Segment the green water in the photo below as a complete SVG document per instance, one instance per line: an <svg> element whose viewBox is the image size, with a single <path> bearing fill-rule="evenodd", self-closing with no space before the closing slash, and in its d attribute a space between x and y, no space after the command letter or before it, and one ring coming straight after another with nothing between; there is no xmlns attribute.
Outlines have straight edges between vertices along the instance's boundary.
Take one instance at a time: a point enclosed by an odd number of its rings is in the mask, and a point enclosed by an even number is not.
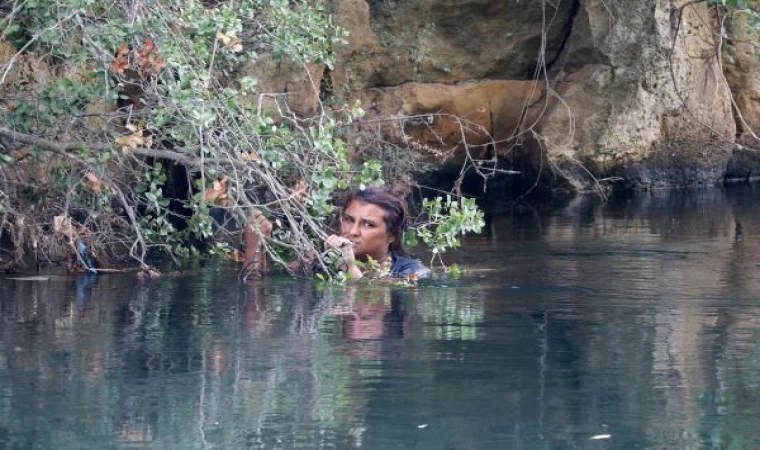
<svg viewBox="0 0 760 450"><path fill-rule="evenodd" d="M232 270L215 269L191 276L141 283L129 275L18 280L0 279L0 449L601 449L760 449L760 215L760 193L757 188L650 193L605 203L582 197L557 210L499 210L484 235L467 238L463 249L447 258L469 269L460 279L438 278L416 288L397 288L381 285L323 288L309 281L279 277L243 284Z"/></svg>

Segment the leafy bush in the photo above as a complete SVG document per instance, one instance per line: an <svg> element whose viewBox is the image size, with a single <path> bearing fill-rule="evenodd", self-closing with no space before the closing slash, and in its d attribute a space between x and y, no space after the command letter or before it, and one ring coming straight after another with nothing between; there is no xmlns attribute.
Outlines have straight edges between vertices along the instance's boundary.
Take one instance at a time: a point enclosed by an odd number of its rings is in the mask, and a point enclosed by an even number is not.
<svg viewBox="0 0 760 450"><path fill-rule="evenodd" d="M339 190L400 180L385 178L413 171L413 167L387 169L393 155L375 160L372 142L351 130L364 113L359 104L328 109L321 105L314 117L298 117L280 100L263 107L267 93L258 90L256 78L240 72L246 62L255 62L262 52L308 65L334 66L333 46L344 43L348 33L333 24L322 0L256 0L205 2L195 0L117 1L106 4L92 0L28 0L18 3L0 22L0 42L11 42L17 53L2 66L0 107L0 135L4 137L3 166L36 170L41 166L60 175L41 177L39 185L20 188L25 183L16 172L4 169L0 197L0 212L6 228L20 217L35 225L27 235L38 243L55 216L75 219L57 233L70 244L81 237L100 255L126 251L144 266L151 250L162 250L177 258L230 250L222 241L209 249L204 245L215 233L210 206L221 208L241 226L254 208L261 210L280 225L265 243L268 253L279 263L319 252L333 213L333 199ZM458 231L478 231L481 217L472 202L456 202L450 198L430 216L439 228L419 227L421 239L437 252L455 245ZM48 75L31 84L24 80L24 63L44 69ZM186 198L168 194L183 176L189 180ZM351 132L352 148L341 137ZM442 222L446 210L454 222Z"/></svg>

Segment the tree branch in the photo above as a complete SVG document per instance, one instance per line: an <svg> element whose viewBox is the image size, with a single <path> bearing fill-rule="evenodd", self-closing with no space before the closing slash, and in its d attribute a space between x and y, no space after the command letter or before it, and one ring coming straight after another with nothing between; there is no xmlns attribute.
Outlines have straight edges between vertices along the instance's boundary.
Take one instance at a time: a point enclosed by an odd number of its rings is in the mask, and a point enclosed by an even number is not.
<svg viewBox="0 0 760 450"><path fill-rule="evenodd" d="M34 146L41 149L68 156L68 153L76 150L87 149L95 151L110 151L115 146L103 144L80 142L57 142L31 135L14 131L4 127L0 127L0 135L20 143ZM146 148L137 148L128 150L125 154L131 154L155 158L159 158L173 161L188 167L200 167L201 163L198 159L178 152Z"/></svg>

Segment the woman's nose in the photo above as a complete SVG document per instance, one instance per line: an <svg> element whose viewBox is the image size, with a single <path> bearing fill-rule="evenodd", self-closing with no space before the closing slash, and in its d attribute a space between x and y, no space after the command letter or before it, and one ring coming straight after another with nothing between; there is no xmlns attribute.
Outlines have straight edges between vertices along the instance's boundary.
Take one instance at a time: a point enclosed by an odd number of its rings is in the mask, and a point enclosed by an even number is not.
<svg viewBox="0 0 760 450"><path fill-rule="evenodd" d="M350 224L348 228L348 234L354 236L358 236L360 232L360 227L358 222L353 222L355 223Z"/></svg>

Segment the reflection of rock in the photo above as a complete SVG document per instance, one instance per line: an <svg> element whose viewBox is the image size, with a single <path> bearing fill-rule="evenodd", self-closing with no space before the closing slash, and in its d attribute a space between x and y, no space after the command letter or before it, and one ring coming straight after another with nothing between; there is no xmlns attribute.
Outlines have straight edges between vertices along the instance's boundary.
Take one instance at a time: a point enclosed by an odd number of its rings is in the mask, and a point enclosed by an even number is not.
<svg viewBox="0 0 760 450"><path fill-rule="evenodd" d="M128 423L121 426L121 427L118 431L119 440L121 444L134 448L144 447L147 449L154 440L154 433L152 425L145 423L139 423L140 422L147 421L147 419L140 417L138 423Z"/></svg>
<svg viewBox="0 0 760 450"><path fill-rule="evenodd" d="M683 417L682 421L675 421L664 423L654 420L648 428L651 439L660 442L667 439L673 439L674 435L680 436L679 443L683 444L683 448L699 448L698 435L693 431L699 429L698 418L702 417L699 406L695 401L714 379L714 373L703 373L703 362L700 356L703 352L704 343L699 339L708 319L702 316L703 306L697 305L686 305L682 308L673 308L670 304L655 315L652 355L652 373L655 386L660 389L665 417Z"/></svg>
<svg viewBox="0 0 760 450"><path fill-rule="evenodd" d="M616 393L616 404L649 408L644 414L632 413L631 422L644 416L642 428L651 440L664 448L701 448L701 433L721 431L723 427L712 422L720 405L714 398L722 397L731 410L720 419L732 424L746 414L747 408L738 398L753 374L747 365L757 351L758 317L752 312L760 283L755 275L760 242L752 237L760 234L760 225L756 225L756 195L749 186L728 191L714 190L640 194L616 205L613 201L601 207L586 197L577 197L563 214L552 215L541 238L552 254L574 251L580 241L606 242L616 251L603 265L584 256L546 258L540 270L531 267L531 272L551 274L548 279L572 286L582 286L598 293L594 298L604 307L594 312L595 300L589 304L579 298L579 306L570 308L585 320L599 320L585 330L604 328L603 338L584 341L582 348L589 357L587 373L605 373L612 367L635 380ZM582 416L593 418L593 408L587 408ZM554 343L549 346L555 356L561 350ZM737 227L747 238L736 241ZM642 349L620 354L621 347ZM556 334L556 321L547 328ZM584 406L595 404L584 398ZM633 305L639 314L631 314Z"/></svg>

